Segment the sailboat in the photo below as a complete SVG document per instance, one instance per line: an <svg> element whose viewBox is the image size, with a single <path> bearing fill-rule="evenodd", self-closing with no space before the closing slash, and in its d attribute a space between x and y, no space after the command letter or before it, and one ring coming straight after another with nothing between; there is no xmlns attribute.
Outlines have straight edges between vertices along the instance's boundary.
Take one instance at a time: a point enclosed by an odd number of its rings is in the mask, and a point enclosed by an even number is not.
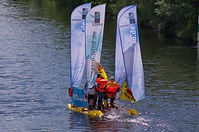
<svg viewBox="0 0 199 132"><path fill-rule="evenodd" d="M68 109L77 112L91 116L99 117L103 116L103 112L99 110L88 110L87 107L88 106L87 101L84 96L85 94L85 90L82 86L83 74L86 74L86 81L87 85L86 87L89 92L95 84L96 76L98 72L106 76L103 68L101 67L100 62L102 45L104 25L105 9L105 4L96 6L91 9L90 2L89 4L85 4L78 7L74 10L71 16L71 86L72 86L69 90L70 95L72 98L72 103L68 103ZM125 100L130 102L134 101L138 101L144 98L144 78L143 69L140 50L138 32L137 19L136 6L131 5L124 8L119 12L117 20L116 50L115 63L115 81L122 86L122 88L119 99L121 100ZM117 105L117 109L121 108L126 110L130 115L136 115L137 113L135 109L131 109L123 108ZM80 40L76 39L80 37ZM96 63L97 65L98 68L96 68Z"/></svg>

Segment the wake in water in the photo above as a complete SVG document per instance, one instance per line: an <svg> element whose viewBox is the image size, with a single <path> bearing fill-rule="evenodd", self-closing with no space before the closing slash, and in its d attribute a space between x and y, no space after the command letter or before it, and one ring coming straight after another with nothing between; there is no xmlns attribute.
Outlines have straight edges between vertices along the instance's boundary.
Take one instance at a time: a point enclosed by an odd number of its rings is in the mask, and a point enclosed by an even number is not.
<svg viewBox="0 0 199 132"><path fill-rule="evenodd" d="M109 110L105 112L104 117L110 119L115 119L128 117L129 115L128 111L122 108L118 109L114 108L113 108L109 109Z"/></svg>
<svg viewBox="0 0 199 132"><path fill-rule="evenodd" d="M127 125L127 124L131 126L132 124L133 128L135 128L140 129L146 131L153 131L152 128L156 128L157 131L172 131L173 129L170 125L162 120L155 117L149 117L152 115L149 115L147 116L140 113L140 114L132 116L133 115L129 115L128 111L127 111L124 109L110 109L110 111L107 111L104 116L104 119L113 123L119 124L123 124Z"/></svg>
<svg viewBox="0 0 199 132"><path fill-rule="evenodd" d="M111 121L122 122L131 122L136 124L140 124L145 126L149 126L149 122L152 120L147 119L143 119L145 118L141 117L129 115L128 111L124 109L113 109L115 108L111 109L105 113L104 118L105 118Z"/></svg>

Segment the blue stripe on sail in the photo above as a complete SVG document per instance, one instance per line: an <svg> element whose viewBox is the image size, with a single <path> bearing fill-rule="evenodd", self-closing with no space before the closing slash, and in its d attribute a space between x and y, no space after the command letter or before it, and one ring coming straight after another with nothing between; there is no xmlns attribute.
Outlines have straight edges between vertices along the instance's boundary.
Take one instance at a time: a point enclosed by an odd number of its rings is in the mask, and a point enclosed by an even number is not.
<svg viewBox="0 0 199 132"><path fill-rule="evenodd" d="M73 90L72 104L73 104L80 107L87 107L88 106L87 101L84 97L84 89L80 89L75 87L72 88Z"/></svg>
<svg viewBox="0 0 199 132"><path fill-rule="evenodd" d="M75 106L82 107L87 107L88 106L87 102L83 102L78 100L73 99L72 102L72 104L75 104Z"/></svg>

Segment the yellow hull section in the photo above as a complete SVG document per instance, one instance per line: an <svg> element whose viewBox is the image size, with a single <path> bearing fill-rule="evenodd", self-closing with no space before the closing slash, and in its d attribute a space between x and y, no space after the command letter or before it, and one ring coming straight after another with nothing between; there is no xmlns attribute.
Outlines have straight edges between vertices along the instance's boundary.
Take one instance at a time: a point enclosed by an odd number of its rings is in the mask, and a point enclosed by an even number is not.
<svg viewBox="0 0 199 132"><path fill-rule="evenodd" d="M68 109L72 111L84 114L90 116L95 117L99 117L103 116L103 115L102 111L98 110L88 110L87 108L83 107L76 107L71 105L73 104L68 104Z"/></svg>
<svg viewBox="0 0 199 132"><path fill-rule="evenodd" d="M68 103L68 109L72 111L84 114L89 116L96 117L102 117L103 116L103 112L99 110L88 110L88 109L84 107L80 107L72 106L72 104ZM137 115L138 114L136 110L134 109L125 109L128 111L129 115Z"/></svg>

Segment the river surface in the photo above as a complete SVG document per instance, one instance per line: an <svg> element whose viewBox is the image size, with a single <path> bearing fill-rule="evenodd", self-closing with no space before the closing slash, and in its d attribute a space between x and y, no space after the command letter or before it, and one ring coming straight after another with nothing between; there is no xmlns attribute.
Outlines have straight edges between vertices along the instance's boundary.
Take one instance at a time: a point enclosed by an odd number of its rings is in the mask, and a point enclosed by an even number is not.
<svg viewBox="0 0 199 132"><path fill-rule="evenodd" d="M146 98L141 101L135 106L139 113L137 116L119 116L114 114L106 116L105 118L91 118L68 110L66 105L69 99L66 86L70 86L69 70L70 64L70 14L77 4L77 2L72 4L63 0L0 0L0 132L52 132L85 131L104 131L141 132L145 131L154 132L195 132L199 131L199 62L197 59L197 49L193 47L188 43L184 43L180 41L164 37L159 34L141 27L139 28L141 49L144 67L145 76ZM101 62L104 67L110 76L114 74L115 36L115 30L116 24L115 20L107 16L106 21L103 48Z"/></svg>

